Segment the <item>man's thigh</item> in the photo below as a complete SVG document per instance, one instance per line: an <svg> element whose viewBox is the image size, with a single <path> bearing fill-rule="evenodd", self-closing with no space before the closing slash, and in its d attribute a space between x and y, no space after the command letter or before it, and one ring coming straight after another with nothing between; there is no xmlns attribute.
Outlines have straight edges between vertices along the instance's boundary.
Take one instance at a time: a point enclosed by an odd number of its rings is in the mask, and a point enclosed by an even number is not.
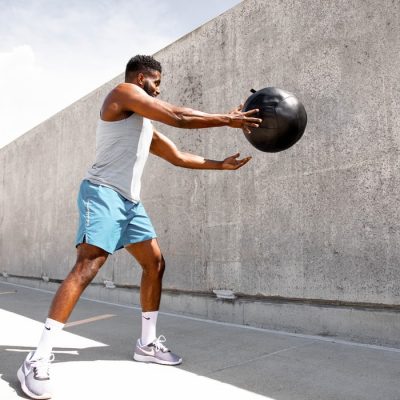
<svg viewBox="0 0 400 400"><path fill-rule="evenodd" d="M159 262L162 260L162 255L161 250L157 241L158 240L154 238L140 242L126 245L125 248L132 256L134 256L138 263L143 266Z"/></svg>

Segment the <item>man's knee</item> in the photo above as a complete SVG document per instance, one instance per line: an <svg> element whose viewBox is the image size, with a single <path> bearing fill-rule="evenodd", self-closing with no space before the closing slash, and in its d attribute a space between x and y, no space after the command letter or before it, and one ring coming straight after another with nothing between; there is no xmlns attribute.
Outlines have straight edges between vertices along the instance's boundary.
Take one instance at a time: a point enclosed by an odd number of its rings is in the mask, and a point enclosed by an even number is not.
<svg viewBox="0 0 400 400"><path fill-rule="evenodd" d="M71 273L72 275L80 284L85 286L91 282L101 267L105 262L108 256L108 253L101 249L95 246L84 243L79 245L77 249L77 259L74 267Z"/></svg>
<svg viewBox="0 0 400 400"><path fill-rule="evenodd" d="M105 260L99 259L93 259L95 260L87 259L78 259L71 273L74 274L76 280L78 280L81 285L85 286L91 282L94 278L102 265L104 264Z"/></svg>
<svg viewBox="0 0 400 400"><path fill-rule="evenodd" d="M163 256L161 254L161 258L158 264L158 271L161 276L164 274L165 268L165 261Z"/></svg>
<svg viewBox="0 0 400 400"><path fill-rule="evenodd" d="M143 271L147 274L158 278L162 278L163 275L165 270L165 261L162 255L159 256L161 257L156 257L152 260L142 265Z"/></svg>

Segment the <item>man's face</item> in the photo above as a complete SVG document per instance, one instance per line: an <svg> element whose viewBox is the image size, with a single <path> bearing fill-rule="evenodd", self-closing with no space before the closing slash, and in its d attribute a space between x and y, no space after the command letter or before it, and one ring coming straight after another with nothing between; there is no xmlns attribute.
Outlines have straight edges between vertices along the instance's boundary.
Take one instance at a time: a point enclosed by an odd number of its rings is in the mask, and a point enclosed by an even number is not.
<svg viewBox="0 0 400 400"><path fill-rule="evenodd" d="M144 83L143 90L149 95L153 97L157 97L160 93L161 75L162 74L158 71L151 71L145 74Z"/></svg>

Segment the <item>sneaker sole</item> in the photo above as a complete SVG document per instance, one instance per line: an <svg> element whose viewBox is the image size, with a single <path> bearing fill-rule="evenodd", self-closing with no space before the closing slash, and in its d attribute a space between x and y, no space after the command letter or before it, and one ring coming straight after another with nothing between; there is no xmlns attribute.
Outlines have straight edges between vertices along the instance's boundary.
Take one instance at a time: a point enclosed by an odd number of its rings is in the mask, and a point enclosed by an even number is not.
<svg viewBox="0 0 400 400"><path fill-rule="evenodd" d="M21 366L17 372L17 376L21 384L21 388L24 393L28 396L34 399L44 400L45 399L49 399L52 397L50 393L46 393L42 395L37 395L31 392L27 387L25 381L25 376L22 370L22 368Z"/></svg>
<svg viewBox="0 0 400 400"><path fill-rule="evenodd" d="M168 365L172 366L174 365L178 365L182 363L182 359L177 360L179 361L174 362L163 360L161 360L155 357L151 356L140 355L136 353L134 353L133 359L136 361L141 362L154 363L162 365Z"/></svg>

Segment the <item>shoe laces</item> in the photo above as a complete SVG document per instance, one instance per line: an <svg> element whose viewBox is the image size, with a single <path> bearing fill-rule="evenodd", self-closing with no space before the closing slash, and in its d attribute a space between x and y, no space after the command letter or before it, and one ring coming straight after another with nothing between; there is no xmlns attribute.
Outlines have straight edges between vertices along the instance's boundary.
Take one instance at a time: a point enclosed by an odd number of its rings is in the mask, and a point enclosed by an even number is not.
<svg viewBox="0 0 400 400"><path fill-rule="evenodd" d="M154 348L155 346L156 351L168 352L170 350L163 344L166 340L165 336L161 335L153 342Z"/></svg>
<svg viewBox="0 0 400 400"><path fill-rule="evenodd" d="M31 361L31 365L34 372L35 378L40 379L48 379L49 375L49 368L50 364L54 359L55 357L53 353L49 358L39 358L41 359Z"/></svg>

